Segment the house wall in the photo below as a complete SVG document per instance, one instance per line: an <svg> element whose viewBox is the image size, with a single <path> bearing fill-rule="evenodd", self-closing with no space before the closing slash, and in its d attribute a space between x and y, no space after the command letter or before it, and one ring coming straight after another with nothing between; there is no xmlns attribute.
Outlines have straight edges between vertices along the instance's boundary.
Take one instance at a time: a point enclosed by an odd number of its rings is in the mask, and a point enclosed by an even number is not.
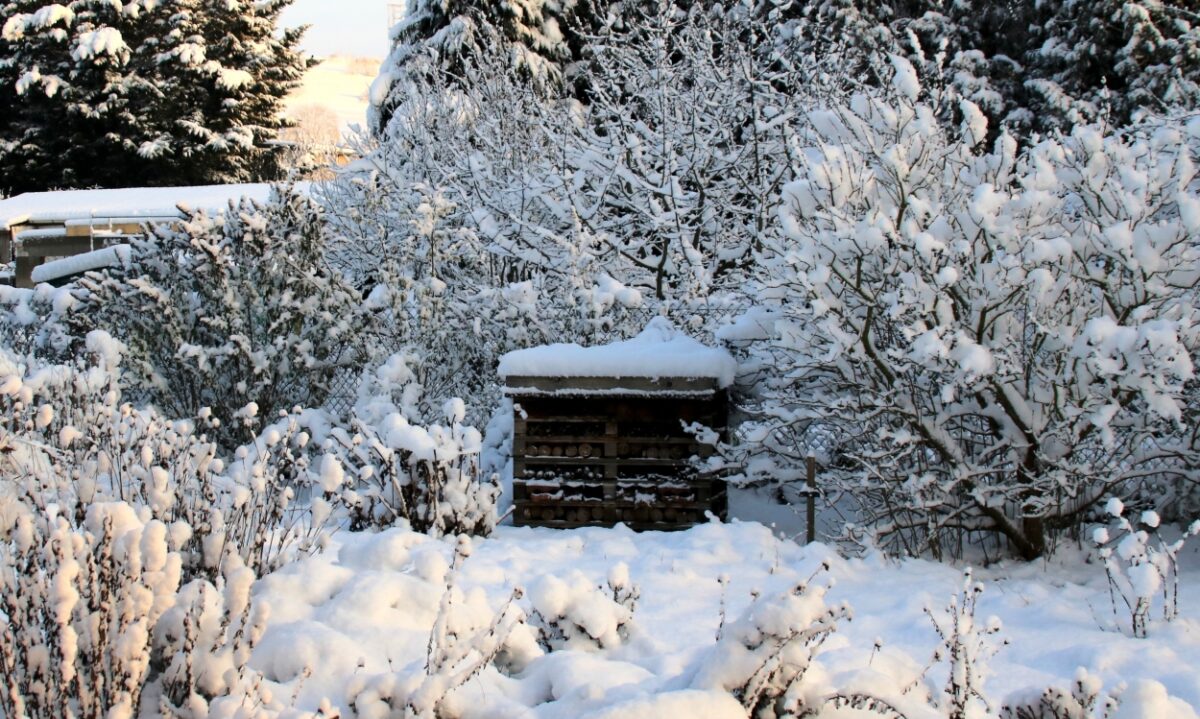
<svg viewBox="0 0 1200 719"><path fill-rule="evenodd" d="M148 223L144 221L115 221L105 218L95 218L88 223L72 221L66 223L16 226L11 231L11 251L16 263L14 286L27 288L34 287L31 277L33 269L50 259L69 257L127 241L130 236L144 235Z"/></svg>

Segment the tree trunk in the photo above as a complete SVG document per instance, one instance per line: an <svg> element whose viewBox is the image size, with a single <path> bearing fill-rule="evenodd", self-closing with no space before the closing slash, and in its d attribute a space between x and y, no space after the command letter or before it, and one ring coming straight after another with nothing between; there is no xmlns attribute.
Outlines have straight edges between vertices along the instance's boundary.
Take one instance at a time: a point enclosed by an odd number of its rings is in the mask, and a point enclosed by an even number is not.
<svg viewBox="0 0 1200 719"><path fill-rule="evenodd" d="M1007 516L999 508L980 505L980 511L994 522L996 531L1008 539L1019 556L1027 562L1041 558L1046 552L1045 521L1043 517L1022 516L1019 525Z"/></svg>
<svg viewBox="0 0 1200 719"><path fill-rule="evenodd" d="M1016 546L1023 559L1030 561L1043 557L1046 552L1045 520L1041 517L1027 517L1022 517L1022 532L1025 542L1021 545Z"/></svg>

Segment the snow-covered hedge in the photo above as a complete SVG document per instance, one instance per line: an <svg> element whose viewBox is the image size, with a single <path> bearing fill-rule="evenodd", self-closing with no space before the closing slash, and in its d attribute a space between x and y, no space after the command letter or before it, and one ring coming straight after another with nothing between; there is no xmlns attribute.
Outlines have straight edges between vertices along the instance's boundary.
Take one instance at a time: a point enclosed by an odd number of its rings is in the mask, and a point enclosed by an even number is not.
<svg viewBox="0 0 1200 719"><path fill-rule="evenodd" d="M83 521L92 505L107 501L126 501L171 528L172 550L181 554L185 579L198 574L215 580L231 552L257 573L272 571L297 551L312 551L320 546L328 517L315 516L295 498L307 485L305 438L295 421L289 431L271 430L258 439L261 451L238 450L230 460L218 456L219 448L207 435L206 412L197 420L169 420L151 409L140 409L123 400L120 383L123 346L102 331L92 331L85 340L90 358L64 364L26 366L0 349L0 468L4 473L3 493L40 512L53 511L77 524Z"/></svg>
<svg viewBox="0 0 1200 719"><path fill-rule="evenodd" d="M152 237L135 240L128 265L90 274L79 282L79 304L71 315L80 335L93 328L104 329L126 345L125 388L172 418L191 418L207 407L212 411L209 434L227 451L250 440L250 428L237 414L252 401L268 419L295 406L321 406L339 372L360 368L363 346L359 336L367 327L358 293L325 264L324 251L328 231L319 208L310 198L285 188L276 188L265 205L246 200L222 213L192 212L176 226L157 226Z"/></svg>
<svg viewBox="0 0 1200 719"><path fill-rule="evenodd" d="M345 508L350 529L391 526L402 521L417 531L438 534L488 535L499 521L496 512L500 486L497 475L483 476L479 467L483 438L477 429L464 423L468 409L460 398L447 399L442 406L444 424L421 424L424 388L417 383L410 353L396 353L383 364L364 373L359 399L352 411L349 426L332 428L325 443L328 452L320 461L320 489L324 498L340 503Z"/></svg>

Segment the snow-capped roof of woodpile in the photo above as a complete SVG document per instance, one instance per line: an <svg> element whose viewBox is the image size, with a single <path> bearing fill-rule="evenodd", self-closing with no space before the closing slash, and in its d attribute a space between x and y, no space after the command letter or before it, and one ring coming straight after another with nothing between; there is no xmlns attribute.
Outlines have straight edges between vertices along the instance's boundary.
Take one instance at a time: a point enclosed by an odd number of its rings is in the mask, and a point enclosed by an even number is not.
<svg viewBox="0 0 1200 719"><path fill-rule="evenodd" d="M32 223L61 223L77 220L95 218L135 220L181 216L179 207L216 212L227 208L230 202L246 198L262 202L268 200L271 186L267 184L231 184L225 185L52 191L25 193L0 201L0 228L7 229L19 224ZM305 190L304 186L297 184L298 189Z"/></svg>
<svg viewBox="0 0 1200 719"><path fill-rule="evenodd" d="M736 362L726 350L705 346L676 328L666 318L656 317L634 338L606 345L587 347L564 343L541 346L508 353L501 357L498 372L502 379L521 377L588 378L629 378L652 379L672 378L711 379L722 389L732 385L736 371Z"/></svg>

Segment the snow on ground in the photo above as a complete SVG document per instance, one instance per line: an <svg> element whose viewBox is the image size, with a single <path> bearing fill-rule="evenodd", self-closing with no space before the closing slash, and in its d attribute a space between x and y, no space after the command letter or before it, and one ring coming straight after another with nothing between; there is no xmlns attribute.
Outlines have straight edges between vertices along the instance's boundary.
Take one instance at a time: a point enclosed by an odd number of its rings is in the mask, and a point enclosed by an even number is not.
<svg viewBox="0 0 1200 719"><path fill-rule="evenodd" d="M465 717L711 717L744 716L728 694L693 687L694 667L714 645L723 592L717 578L726 575L730 622L750 604L752 591L770 597L808 578L826 560L835 583L826 600L853 606L853 621L843 621L818 658L824 669L817 678L831 687L862 686L888 692L916 680L937 642L924 608L941 609L962 585L961 568L919 560L843 559L824 545L801 546L776 537L760 523L706 524L681 533L636 533L624 528L565 531L504 527L491 539L478 540L456 583L465 593L455 612L497 611L519 580L534 588L521 603L563 592L572 581L602 585L621 562L641 591L627 642L597 651L560 650L535 659L515 678L489 668L451 696L452 708ZM324 698L348 710L352 695L388 673L422 668L454 540L434 540L399 528L376 534L341 534L324 554L292 564L258 582L257 597L270 605L271 624L251 663L278 685L278 696L294 696L300 708L313 709ZM1155 624L1148 639L1135 639L1115 630L1102 568L1073 556L1059 562L1001 565L975 573L987 586L978 606L981 620L997 614L1009 643L991 660L986 689L995 706L1015 690L1051 685L1068 686L1080 666L1103 680L1106 691L1126 683L1131 716L1187 718L1200 701L1200 560L1190 547L1180 595L1182 617L1171 624ZM944 679L944 667L928 674L934 685ZM852 709L822 716L859 717ZM877 637L883 647L872 656Z"/></svg>
<svg viewBox="0 0 1200 719"><path fill-rule="evenodd" d="M379 71L380 59L334 56L325 59L306 73L302 85L288 97L286 103L289 114L303 115L308 108L316 107L326 109L336 120L338 128L343 132L354 124L365 126L368 90Z"/></svg>

